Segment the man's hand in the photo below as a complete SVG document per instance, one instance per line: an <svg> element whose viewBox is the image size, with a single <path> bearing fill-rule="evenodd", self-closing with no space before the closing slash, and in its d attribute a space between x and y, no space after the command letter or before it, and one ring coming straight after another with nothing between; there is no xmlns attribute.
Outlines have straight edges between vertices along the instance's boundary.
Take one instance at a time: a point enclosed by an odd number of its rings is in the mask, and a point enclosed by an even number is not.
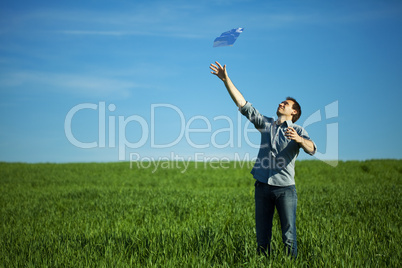
<svg viewBox="0 0 402 268"><path fill-rule="evenodd" d="M300 144L300 145L304 150L306 153L313 154L315 153L315 148L314 143L310 140L305 139L298 135L298 134L294 128L292 127L288 127L286 133L285 131L285 136L290 139L295 141Z"/></svg>
<svg viewBox="0 0 402 268"><path fill-rule="evenodd" d="M222 67L220 63L216 61L215 63L218 65L210 64L211 73L219 77L222 81L226 81L227 79L226 65L225 65Z"/></svg>
<svg viewBox="0 0 402 268"><path fill-rule="evenodd" d="M285 136L289 139L296 141L297 143L301 143L303 140L303 138L299 136L295 129L292 127L288 127L285 133Z"/></svg>
<svg viewBox="0 0 402 268"><path fill-rule="evenodd" d="M214 62L218 65L212 64L210 65L211 73L215 75L221 79L224 83L227 90L235 104L240 108L244 106L246 103L246 101L243 96L240 92L234 85L228 75L226 71L226 65L222 66L216 61Z"/></svg>

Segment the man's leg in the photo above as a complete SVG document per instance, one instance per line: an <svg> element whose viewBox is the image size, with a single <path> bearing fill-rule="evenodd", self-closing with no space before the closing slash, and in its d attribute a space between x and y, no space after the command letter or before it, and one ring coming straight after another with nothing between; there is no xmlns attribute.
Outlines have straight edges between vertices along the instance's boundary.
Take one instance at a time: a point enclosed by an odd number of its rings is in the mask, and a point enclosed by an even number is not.
<svg viewBox="0 0 402 268"><path fill-rule="evenodd" d="M256 228L258 249L258 253L261 253L265 255L270 255L270 245L272 233L272 223L275 206L272 198L270 192L269 185L267 184L256 181L255 186L255 212Z"/></svg>
<svg viewBox="0 0 402 268"><path fill-rule="evenodd" d="M280 220L281 224L282 236L283 243L285 244L285 249L288 254L295 258L297 257L297 246L296 223L296 216L297 198L296 189L294 185L291 186L281 187L281 193L277 195L276 205Z"/></svg>

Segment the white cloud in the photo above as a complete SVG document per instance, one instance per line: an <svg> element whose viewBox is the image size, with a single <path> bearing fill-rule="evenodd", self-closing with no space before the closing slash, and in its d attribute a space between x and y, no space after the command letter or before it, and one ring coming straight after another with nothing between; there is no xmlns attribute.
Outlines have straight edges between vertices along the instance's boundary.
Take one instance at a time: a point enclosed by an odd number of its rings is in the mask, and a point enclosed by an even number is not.
<svg viewBox="0 0 402 268"><path fill-rule="evenodd" d="M192 2L184 1L150 1L128 5L123 8L109 10L92 8L94 9L36 9L23 12L8 13L0 10L0 31L3 35L12 32L42 32L59 33L73 35L92 35L115 36L132 35L169 36L177 38L209 38L216 34L217 27L224 27L230 24L237 24L232 27L252 27L256 29L294 25L306 23L351 23L386 18L390 16L400 16L401 12L391 4L376 5L372 3L368 5L357 3L345 6L341 4L301 3L286 6L286 3L280 5L270 2L254 2L246 0L241 0L236 3L225 0ZM222 10L224 4L226 10ZM378 8L374 9L370 8L374 6Z"/></svg>
<svg viewBox="0 0 402 268"><path fill-rule="evenodd" d="M128 97L132 91L140 86L131 81L121 79L75 74L67 74L43 72L27 71L17 71L19 72L7 73L3 73L0 77L0 88L7 89L15 87L34 88L41 87L47 90L77 95L77 94L89 96L105 96Z"/></svg>
<svg viewBox="0 0 402 268"><path fill-rule="evenodd" d="M34 33L43 32L58 33L76 35L98 35L111 36L134 35L169 36L181 38L201 38L206 36L188 27L190 22L194 20L194 13L201 7L188 4L173 5L162 2L160 3L150 2L145 5L137 5L118 11L99 9L68 9L64 10L60 9L37 9L21 12L8 13L0 11L0 16L4 15L0 21L5 21L0 26L0 34L19 33Z"/></svg>

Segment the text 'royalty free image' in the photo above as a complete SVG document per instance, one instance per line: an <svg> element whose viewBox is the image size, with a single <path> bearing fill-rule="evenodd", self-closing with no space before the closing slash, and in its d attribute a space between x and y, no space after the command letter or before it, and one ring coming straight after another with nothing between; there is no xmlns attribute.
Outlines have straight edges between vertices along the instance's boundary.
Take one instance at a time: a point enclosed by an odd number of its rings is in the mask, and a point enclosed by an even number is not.
<svg viewBox="0 0 402 268"><path fill-rule="evenodd" d="M130 153L130 169L136 168L137 169L147 169L154 173L160 169L178 169L181 173L185 173L191 164L192 163L192 168L215 169L226 169L240 167L244 167L251 168L256 160L256 156L251 158L249 152L242 155L238 153L234 153L232 157L226 156L219 157L215 156L209 156L204 153L196 153L191 156L183 156L170 151L169 156L162 156L158 157L150 156L143 156L138 153Z"/></svg>

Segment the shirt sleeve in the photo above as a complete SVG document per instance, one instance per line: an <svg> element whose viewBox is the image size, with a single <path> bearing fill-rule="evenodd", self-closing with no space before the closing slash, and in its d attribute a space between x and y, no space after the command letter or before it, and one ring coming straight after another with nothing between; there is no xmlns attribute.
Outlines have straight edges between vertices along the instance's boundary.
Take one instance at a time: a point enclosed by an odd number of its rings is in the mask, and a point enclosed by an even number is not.
<svg viewBox="0 0 402 268"><path fill-rule="evenodd" d="M297 133L298 131L298 135L302 137L302 138L310 141L313 142L314 147L314 151L310 153L306 152L306 153L310 155L314 155L316 153L317 149L317 147L313 140L309 137L309 135L305 129L301 127L299 127Z"/></svg>
<svg viewBox="0 0 402 268"><path fill-rule="evenodd" d="M239 108L239 110L248 120L254 124L255 128L259 130L263 130L265 127L266 120L264 116L261 114L259 112L256 108L253 107L251 103L247 102L246 103L243 107Z"/></svg>

